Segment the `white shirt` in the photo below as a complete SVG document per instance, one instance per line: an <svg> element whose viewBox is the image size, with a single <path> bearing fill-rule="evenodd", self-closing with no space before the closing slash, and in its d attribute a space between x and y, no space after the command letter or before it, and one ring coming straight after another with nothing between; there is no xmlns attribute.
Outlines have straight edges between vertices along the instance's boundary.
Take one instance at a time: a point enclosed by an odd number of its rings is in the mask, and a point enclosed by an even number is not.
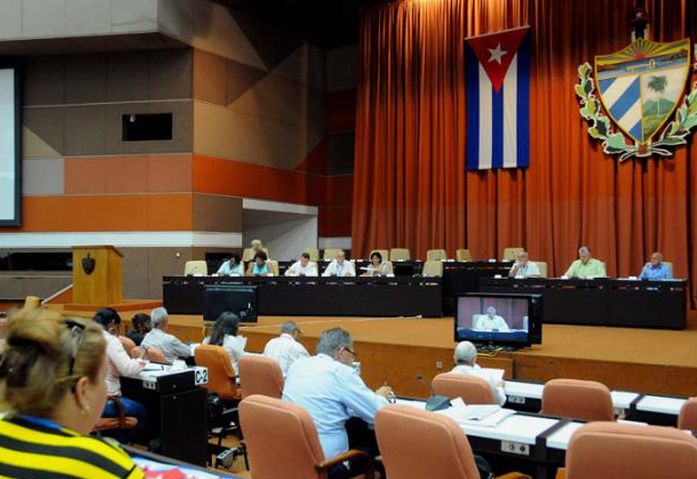
<svg viewBox="0 0 697 479"><path fill-rule="evenodd" d="M242 336L235 336L226 334L223 340L222 347L227 350L231 362L236 375L239 373L239 360L241 356L245 354L244 348L246 344L246 338ZM207 336L202 343L206 345L210 343L210 336Z"/></svg>
<svg viewBox="0 0 697 479"><path fill-rule="evenodd" d="M331 261L325 270L322 276L329 277L329 276L348 277L355 277L356 275L354 264L350 261L345 260L340 264L336 259Z"/></svg>
<svg viewBox="0 0 697 479"><path fill-rule="evenodd" d="M285 272L285 276L318 276L318 272L317 267L315 263L311 261L307 263L307 266L302 266L301 261L295 261Z"/></svg>
<svg viewBox="0 0 697 479"><path fill-rule="evenodd" d="M366 274L371 275L376 275L385 276L389 274L388 264L384 261L377 266L375 266L372 262L367 266L366 270Z"/></svg>
<svg viewBox="0 0 697 479"><path fill-rule="evenodd" d="M453 368L451 372L456 373L475 376L487 381L493 393L495 399L500 406L504 405L506 401L506 397L503 386L499 386L495 377L491 374L476 364L474 366L464 365L458 365Z"/></svg>
<svg viewBox="0 0 697 479"><path fill-rule="evenodd" d="M121 396L120 376L135 376L143 370L148 361L138 359L134 359L129 356L118 337L103 331L103 336L106 342L106 355L107 359L105 376L108 395Z"/></svg>
<svg viewBox="0 0 697 479"><path fill-rule="evenodd" d="M526 264L518 268L514 276L517 279L521 279L532 276L540 276L540 271L538 265L534 262L528 261ZM511 267L511 273L515 265Z"/></svg>
<svg viewBox="0 0 697 479"><path fill-rule="evenodd" d="M287 374L288 370L293 363L298 359L309 356L308 352L302 344L297 341L289 334L283 333L278 337L271 339L264 348L263 355L276 360L280 365L284 378Z"/></svg>
<svg viewBox="0 0 697 479"><path fill-rule="evenodd" d="M473 329L478 330L491 331L496 329L500 332L510 332L510 329L505 320L501 316L497 315L491 317L488 315L481 314L483 315L477 315L476 321Z"/></svg>
<svg viewBox="0 0 697 479"><path fill-rule="evenodd" d="M344 423L351 417L357 417L370 424L374 423L375 415L379 409L388 404L387 400L370 390L353 368L343 364L324 354L299 359L293 363L288 372L283 393L283 400L299 405L306 410L315 423L325 458L330 458L348 450L348 439Z"/></svg>
<svg viewBox="0 0 697 479"><path fill-rule="evenodd" d="M243 268L241 263L236 264L232 266L230 260L226 260L228 261L223 262L218 270L216 274L219 276L243 276L244 274Z"/></svg>
<svg viewBox="0 0 697 479"><path fill-rule="evenodd" d="M157 328L154 328L146 334L140 347L155 347L161 350L164 354L167 362L171 362L180 357L187 357L191 356L191 349L183 343L176 337Z"/></svg>

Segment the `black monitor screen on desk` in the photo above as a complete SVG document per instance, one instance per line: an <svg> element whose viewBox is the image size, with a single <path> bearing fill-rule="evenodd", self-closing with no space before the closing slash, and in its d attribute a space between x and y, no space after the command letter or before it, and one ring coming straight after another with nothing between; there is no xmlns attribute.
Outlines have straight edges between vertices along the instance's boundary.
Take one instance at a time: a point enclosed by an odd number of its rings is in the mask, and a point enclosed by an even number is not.
<svg viewBox="0 0 697 479"><path fill-rule="evenodd" d="M203 311L204 321L214 321L219 317L221 313L228 311L240 315L242 322L257 322L257 287L253 285L231 284L219 284L217 285L205 285Z"/></svg>
<svg viewBox="0 0 697 479"><path fill-rule="evenodd" d="M521 347L529 346L533 343L541 343L541 295L469 293L457 297L456 309L454 319L454 331L455 341L467 340L473 342L506 346Z"/></svg>

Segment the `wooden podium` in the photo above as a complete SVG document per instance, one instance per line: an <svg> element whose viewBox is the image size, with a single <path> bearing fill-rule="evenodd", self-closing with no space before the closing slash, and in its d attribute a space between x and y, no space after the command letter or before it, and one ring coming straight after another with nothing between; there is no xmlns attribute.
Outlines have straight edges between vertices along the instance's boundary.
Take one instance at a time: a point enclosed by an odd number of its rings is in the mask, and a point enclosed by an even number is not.
<svg viewBox="0 0 697 479"><path fill-rule="evenodd" d="M73 295L72 302L76 304L95 306L105 306L123 303L123 273L122 266L123 254L113 246L105 245L98 246L79 246L73 247Z"/></svg>

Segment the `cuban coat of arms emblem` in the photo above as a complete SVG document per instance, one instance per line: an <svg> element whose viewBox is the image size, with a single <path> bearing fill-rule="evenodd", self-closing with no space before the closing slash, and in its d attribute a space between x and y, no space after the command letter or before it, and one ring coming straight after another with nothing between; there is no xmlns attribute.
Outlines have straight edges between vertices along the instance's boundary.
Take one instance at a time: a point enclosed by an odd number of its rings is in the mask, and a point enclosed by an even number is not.
<svg viewBox="0 0 697 479"><path fill-rule="evenodd" d="M697 125L697 86L688 94L684 95L690 70L690 38L666 43L661 43L639 38L622 50L606 55L595 56L594 68L588 62L578 67L580 82L576 86L576 93L581 103L580 115L589 122L588 132L592 138L602 141L605 153L619 156L621 161L634 157L647 157L652 155L671 156L673 147L687 143L686 138L692 128Z"/></svg>

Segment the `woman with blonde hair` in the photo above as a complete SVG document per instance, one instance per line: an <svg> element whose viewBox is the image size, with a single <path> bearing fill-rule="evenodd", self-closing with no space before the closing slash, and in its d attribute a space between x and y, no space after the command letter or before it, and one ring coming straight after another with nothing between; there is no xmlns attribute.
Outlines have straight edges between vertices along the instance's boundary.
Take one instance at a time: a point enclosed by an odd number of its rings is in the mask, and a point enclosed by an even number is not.
<svg viewBox="0 0 697 479"><path fill-rule="evenodd" d="M93 479L120 478L143 478L143 473L116 443L88 436L101 415L106 399L106 380L105 340L100 326L92 321L63 318L59 313L45 310L21 310L10 317L7 327L5 350L0 362L0 404L10 410L0 421L0 443L3 449L0 459L0 477L30 478L41 477L63 478L88 477Z"/></svg>

